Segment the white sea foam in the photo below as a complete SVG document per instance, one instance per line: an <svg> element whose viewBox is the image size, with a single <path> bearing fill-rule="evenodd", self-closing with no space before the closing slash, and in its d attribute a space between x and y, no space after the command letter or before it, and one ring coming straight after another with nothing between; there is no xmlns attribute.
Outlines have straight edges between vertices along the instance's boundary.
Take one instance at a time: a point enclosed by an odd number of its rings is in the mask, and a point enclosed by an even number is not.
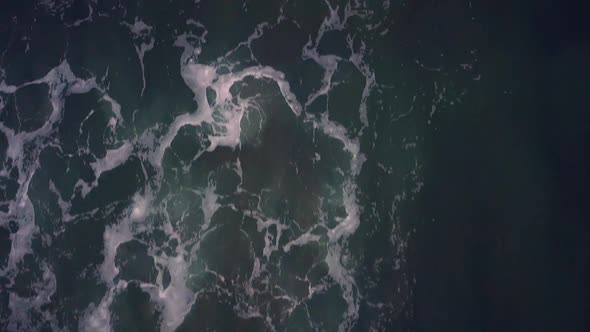
<svg viewBox="0 0 590 332"><path fill-rule="evenodd" d="M310 232L306 232L297 238L287 243L283 246L283 251L288 252L290 251L291 247L296 246L302 246L312 242L317 242L322 238L318 235L311 234Z"/></svg>
<svg viewBox="0 0 590 332"><path fill-rule="evenodd" d="M289 228L287 225L282 224L279 220L273 219L267 219L265 220L259 217L257 219L257 228L258 232L266 231L264 238L265 242L265 246L263 249L263 255L268 260L273 252L279 250L279 242L283 231ZM273 236L269 229L273 224L275 227L275 235Z"/></svg>
<svg viewBox="0 0 590 332"><path fill-rule="evenodd" d="M139 59L142 77L142 89L140 95L143 96L146 87L145 72L144 59L146 52L152 50L155 44L155 39L152 35L153 27L148 25L143 21L136 18L134 24L123 23L129 27L129 28L135 43L137 43L134 46Z"/></svg>
<svg viewBox="0 0 590 332"><path fill-rule="evenodd" d="M116 286L110 288L104 296L98 305L92 303L85 311L80 323L82 331L89 332L108 332L112 330L111 323L111 317L110 308L115 296L127 287L128 283L121 279Z"/></svg>
<svg viewBox="0 0 590 332"><path fill-rule="evenodd" d="M101 301L97 306L93 304L89 306L86 311L83 320L83 326L86 331L111 331L109 308L115 296L122 290L127 287L127 281L121 279L115 283L115 279L118 275L120 271L116 264L116 258L118 249L121 245L134 239L135 231L134 222L140 221L146 217L151 196L149 192L141 196L138 192L134 197L132 204L128 210L128 216L123 216L117 224L106 227L103 237L104 255L103 263L98 268L101 277L103 281L108 287L108 291Z"/></svg>
<svg viewBox="0 0 590 332"><path fill-rule="evenodd" d="M89 184L79 179L76 184L75 188L80 188L82 197L85 197L94 188L98 186L99 179L103 173L113 170L126 162L131 155L133 148L132 144L128 142L124 142L121 146L115 149L107 150L105 157L97 159L95 162L90 163L90 167L93 169L95 180Z"/></svg>
<svg viewBox="0 0 590 332"><path fill-rule="evenodd" d="M215 192L215 186L211 183L205 190L202 196L202 209L204 216L204 220L205 222L203 228L207 229L211 221L211 218L216 211L218 210L221 205L217 202L219 197Z"/></svg>
<svg viewBox="0 0 590 332"><path fill-rule="evenodd" d="M55 318L50 316L48 312L42 311L41 307L50 302L51 296L55 293L57 286L55 274L50 268L48 264L44 261L40 266L42 274L42 280L31 285L34 295L30 297L21 297L14 292L10 292L9 297L9 303L10 315L9 319L8 330L31 330L36 329L27 315L33 310L41 313L41 317L48 323L54 326L56 325Z"/></svg>
<svg viewBox="0 0 590 332"><path fill-rule="evenodd" d="M114 114L118 125L123 123L123 118L121 112L121 105L109 95L105 93L102 98L104 100L110 103L112 111Z"/></svg>
<svg viewBox="0 0 590 332"><path fill-rule="evenodd" d="M11 159L12 165L18 169L18 188L15 199L9 203L8 212L0 212L0 223L5 224L11 218L19 219L19 231L13 235L13 243L9 257L9 270L16 271L16 264L21 261L25 254L32 252L31 247L31 241L37 230L35 224L33 207L28 196L29 184L39 165L38 158L41 151L47 146L46 139L54 133L55 129L54 124L59 123L63 114L64 97L70 94L86 93L97 86L94 77L86 80L76 78L72 72L66 60L58 66L49 71L44 77L23 84L19 86L9 86L4 82L0 82L0 91L6 93L14 93L22 87L34 84L47 84L49 88L49 99L52 106L52 111L47 121L39 128L33 131L24 131L16 132L0 122L0 129L7 138L7 157ZM25 145L33 148L25 153L24 149ZM7 169L3 170L8 173Z"/></svg>
<svg viewBox="0 0 590 332"><path fill-rule="evenodd" d="M28 195L31 180L40 166L38 159L40 154L46 147L54 144L52 140L63 115L65 97L72 94L84 94L94 89L101 91L111 103L114 112L119 119L120 112L116 102L111 98L98 86L94 77L87 79L81 79L76 77L71 70L66 60L51 70L43 77L23 84L19 86L9 86L4 82L0 82L0 92L12 94L17 92L20 88L30 85L45 84L50 88L48 97L52 110L47 120L41 127L31 131L16 131L7 127L2 123L0 129L6 137L8 142L7 156L11 162L6 167L15 167L18 171L16 198L9 202L8 212L0 212L0 223L3 225L12 219L18 221L18 231L10 235L12 243L7 266L0 274L9 277L12 283L16 276L20 274L19 264L27 254L33 254L32 241L38 235L39 229L35 223L35 212L31 201ZM43 305L49 302L56 288L55 276L50 267L45 261L40 266L42 274L42 281L34 284L31 290L34 295L26 298L18 296L14 293L10 293L9 306L12 311L8 326L10 330L16 329L17 324L23 329L33 330L37 327L32 325L29 315L35 312L55 330L59 329L57 322L52 313L43 309ZM71 203L63 199L54 184L50 180L48 189L56 194L62 215L62 220L67 221L73 218L70 214ZM98 161L95 166L100 172L114 165L108 160ZM51 234L43 234L43 242L47 245L51 245ZM6 177L9 173L9 169L5 168L0 171Z"/></svg>
<svg viewBox="0 0 590 332"><path fill-rule="evenodd" d="M104 260L99 268L100 274L104 282L108 285L112 285L115 277L119 274L119 268L116 266L115 261L117 250L121 244L131 241L134 238L128 221L124 221L113 226L108 226L105 230L103 237L104 241Z"/></svg>
<svg viewBox="0 0 590 332"><path fill-rule="evenodd" d="M352 36L348 39L351 56L347 59L339 56L318 54L317 47L326 31L346 29L350 17L360 14L351 3L342 10L326 1L329 11L315 38L311 38L302 51L302 58L312 60L324 70L320 88L309 95L302 106L297 100L284 74L274 68L260 65L252 52L251 43L286 18L282 9L276 23L261 22L247 39L212 63L198 63L208 30L198 21L186 20L192 30L204 30L199 36L188 31L178 36L174 44L182 49L180 75L193 93L198 108L177 116L170 125L157 124L135 137L115 142L105 156L89 164L95 175L95 182L88 184L81 180L76 184L84 196L97 185L101 175L122 165L133 155L140 159L146 183L133 198L125 212L117 217L116 223L107 226L103 235L104 261L99 267L100 276L108 288L101 301L88 307L80 323L82 329L89 331L108 331L112 329L110 307L115 297L127 287L129 280L122 280L115 260L119 246L136 238L147 229L159 228L173 245L171 253L151 243L147 253L154 259L158 274L155 284L142 283L141 287L161 311L161 331L172 331L181 325L199 293L187 285L192 267L199 259L200 242L216 230L211 218L223 206L231 206L216 191L216 182L210 181L207 187L188 189L200 197L204 223L194 237L185 240L177 220L172 220L165 207L176 193L168 195L158 203L165 177L162 163L164 156L182 127L209 124L212 131L206 138L210 145L193 159L194 163L204 153L215 151L219 147L241 149L241 121L250 109L260 110L255 98L241 98L229 92L232 86L248 77L275 82L297 121L311 124L331 139L339 142L350 157L350 167L343 166L341 172L345 179L340 201L335 203L344 207L346 215L330 228L326 226L326 213L320 212L318 227L301 234L299 230L289 229L290 222L265 216L260 205L260 193L248 193L241 185L245 176L239 156L231 166L240 178L238 193L258 198L259 206L248 215L256 220L256 228L264 237L262 256L253 258L252 274L243 286L247 301L233 308L240 317L263 317L270 327L274 326L270 316L264 317L256 303L257 283L269 284L271 258L281 251L288 252L294 247L322 241L326 236L315 234L314 230L327 228L327 253L325 259L331 279L339 285L347 307L340 330L349 330L358 316L359 296L347 256L346 241L359 227L361 219L357 196L356 177L360 174L365 158L358 139L363 132L349 132L345 127L330 119L330 111L314 117L303 110L321 96L329 94L339 62L351 62L365 76L365 84L359 108L359 116L364 127L368 126L366 103L375 84L375 76L365 61L365 45L360 41L361 49L355 49ZM120 105L93 79L83 80L75 77L65 61L42 78L25 84L49 84L53 111L45 125L33 132L16 132L0 122L0 129L8 139L7 155L19 169L17 200L10 205L8 214L2 214L2 224L9 218L22 218L18 232L12 235L13 247L10 254L8 270L14 270L25 254L32 253L31 242L38 230L34 222L34 212L28 196L28 186L38 166L37 158L44 145L41 138L50 137L61 119L65 95L99 90L104 101L110 103L113 114L108 125L112 131L124 125ZM155 28L137 18L133 24L127 24L135 46L142 72L142 96L146 88L144 55L156 45L153 33ZM241 47L248 47L251 57L238 65L226 59ZM70 218L71 203L63 199L52 182L49 189L57 195L62 216ZM289 312L302 302L289 296L288 292L276 286L281 298L289 303ZM327 289L328 283L309 285L309 298ZM31 299L11 298L11 306L18 306L25 302L31 308L40 305ZM21 88L0 82L0 92L11 94ZM36 140L42 142L32 154L24 155L25 146ZM55 287L48 282L36 292L46 297ZM295 238L285 244L280 243L283 233L296 232ZM215 100L210 104L207 98L207 88L215 91ZM222 274L206 270L224 283L227 279ZM170 282L164 288L163 271L169 272ZM325 162L317 151L312 159L314 163ZM163 217L157 222L147 222L151 216ZM9 169L2 169L0 174L9 174Z"/></svg>
<svg viewBox="0 0 590 332"><path fill-rule="evenodd" d="M98 159L94 162L90 164L94 172L96 178L98 179L102 173L106 172L118 167L126 161L127 161L131 154L133 147L129 142L126 142L118 148L110 150L107 150L106 154L104 158Z"/></svg>
<svg viewBox="0 0 590 332"><path fill-rule="evenodd" d="M237 105L232 102L234 96L230 93L230 88L236 83L247 77L262 78L270 79L276 82L282 94L292 111L297 115L301 114L302 108L295 96L291 91L289 83L286 81L283 73L272 68L260 66L250 67L238 72L218 75L215 67L196 63L187 63L182 65L181 74L186 84L194 93L198 108L195 113L186 113L176 117L165 136L161 139L158 147L150 159L155 166L160 167L164 154L181 128L186 125L197 126L207 123L214 124L215 133L208 137L211 144L206 151L212 151L221 146L236 148L240 143L240 123L246 108L249 104L249 100L242 100ZM186 41L183 35L174 44L185 48L184 57L192 56L196 49ZM216 93L215 109L209 105L206 92L207 88L213 89ZM215 111L218 117L213 117Z"/></svg>
<svg viewBox="0 0 590 332"><path fill-rule="evenodd" d="M133 204L130 217L133 220L139 220L143 219L146 215L148 211L148 204L149 202L147 198L142 196L138 194L136 194L133 200Z"/></svg>
<svg viewBox="0 0 590 332"><path fill-rule="evenodd" d="M185 317L189 311L195 299L195 294L187 287L186 283L188 275L188 263L184 260L183 255L178 255L167 260L167 266L171 279L170 283L165 290L158 289L157 294L152 294L152 298L162 305L163 311L161 330L165 332L169 331L173 331L183 322Z"/></svg>

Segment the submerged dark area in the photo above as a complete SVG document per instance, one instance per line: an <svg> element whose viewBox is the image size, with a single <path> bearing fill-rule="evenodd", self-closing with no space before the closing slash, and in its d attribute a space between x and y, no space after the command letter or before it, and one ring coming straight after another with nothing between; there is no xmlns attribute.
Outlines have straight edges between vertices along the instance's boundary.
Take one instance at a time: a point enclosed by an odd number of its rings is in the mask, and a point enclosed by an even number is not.
<svg viewBox="0 0 590 332"><path fill-rule="evenodd" d="M588 328L587 312L590 295L588 284L590 256L587 243L589 228L586 207L589 162L587 152L590 130L585 93L590 66L587 60L590 54L589 25L584 17L588 10L586 4L554 1L498 2L474 3L481 20L480 59L481 84L469 97L469 108L458 108L440 118L438 131L429 133L424 172L425 185L422 206L436 221L422 226L416 237L415 266L424 283L416 283L415 330L459 331L551 331L556 330L583 331ZM450 33L443 40L451 40Z"/></svg>

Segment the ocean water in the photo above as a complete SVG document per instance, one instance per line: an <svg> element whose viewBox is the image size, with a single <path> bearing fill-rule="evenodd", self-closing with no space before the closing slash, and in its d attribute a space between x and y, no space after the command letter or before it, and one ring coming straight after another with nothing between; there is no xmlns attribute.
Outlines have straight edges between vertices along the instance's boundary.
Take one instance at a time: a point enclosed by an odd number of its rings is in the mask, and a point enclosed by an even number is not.
<svg viewBox="0 0 590 332"><path fill-rule="evenodd" d="M0 261L0 329L10 331L236 331L286 330L291 331L407 330L412 326L415 277L408 267L408 243L425 214L417 213L416 200L423 187L424 131L436 131L436 119L441 111L452 112L479 82L477 47L468 31L457 35L461 47L438 47L437 32L449 27L436 20L424 28L414 19L422 4L412 1L228 1L12 1L2 4L0 76L0 231L2 247ZM471 24L470 1L455 5L459 24Z"/></svg>

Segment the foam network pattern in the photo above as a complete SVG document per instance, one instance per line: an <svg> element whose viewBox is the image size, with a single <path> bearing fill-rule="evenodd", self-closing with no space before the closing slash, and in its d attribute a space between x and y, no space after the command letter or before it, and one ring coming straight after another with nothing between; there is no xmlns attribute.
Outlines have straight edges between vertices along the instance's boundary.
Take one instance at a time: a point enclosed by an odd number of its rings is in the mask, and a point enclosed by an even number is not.
<svg viewBox="0 0 590 332"><path fill-rule="evenodd" d="M372 101L387 88L380 84L368 58L372 51L364 36L385 36L385 18L377 12L389 9L389 0L376 7L360 1L318 3L326 14L293 58L318 72L304 94L300 79L265 61L256 51L256 43L284 26L308 31L310 24L297 19L290 1L284 1L272 18L256 22L247 37L234 43L216 44L207 23L189 10L178 12L179 25L172 26L128 15L126 6L118 4L110 8L90 0L87 16L69 21L67 2L44 2L36 9L61 21L72 32L97 24L114 24L127 33L140 77L136 79L137 103L130 101L113 86L120 78L107 60L103 71L73 65L68 53L45 75L27 82L11 83L3 71L0 84L0 107L6 115L19 92L33 86L46 87L50 110L40 126L27 126L25 120L1 121L0 130L8 142L0 176L15 188L12 196L7 195L0 216L1 227L17 227L10 235L11 249L0 273L9 295L1 326L8 330L37 330L43 327L59 330L107 331L121 329L117 301L133 285L149 296L148 317L155 317L157 329L168 332L200 324L202 303L222 303L233 316L267 330L351 330L358 322L362 307L374 312L372 328L384 327L393 314L401 312L409 279L401 272L398 300L381 301L369 294L377 279L360 286L363 271L359 257L350 246L362 223L390 222L389 240L398 271L403 271L406 235L397 229L396 207L421 189L417 160L402 176L415 184L415 190L396 194L388 215L379 216L377 202L361 204L361 197L368 197L359 182L367 163L376 163L388 177L393 167L370 160L370 152L378 142L376 123L381 120L370 112L381 103ZM362 78L355 117L340 124L337 109L330 109L333 88L347 82L338 73L343 68ZM166 97L158 113L150 113L150 106L160 82L153 68L178 68L168 76L180 78L185 86L175 85L170 91L180 94ZM64 260L80 264L69 278L79 284L98 285L85 295L69 295L60 283L65 276L59 265ZM320 47L330 32L343 35L343 52L325 53ZM91 227L100 239L98 247L75 239L83 227ZM95 105L88 110L68 108L78 98L87 98ZM175 61L164 64L149 60L160 52L175 54ZM325 314L313 312L323 300L335 304ZM89 249L97 257L82 262L76 252ZM189 90L193 100L181 99L182 88ZM243 4L244 15L250 15L248 0ZM207 1L197 1L190 6L206 6ZM416 143L408 142L405 150L412 150ZM17 291L24 282L28 292ZM384 261L376 258L375 269Z"/></svg>

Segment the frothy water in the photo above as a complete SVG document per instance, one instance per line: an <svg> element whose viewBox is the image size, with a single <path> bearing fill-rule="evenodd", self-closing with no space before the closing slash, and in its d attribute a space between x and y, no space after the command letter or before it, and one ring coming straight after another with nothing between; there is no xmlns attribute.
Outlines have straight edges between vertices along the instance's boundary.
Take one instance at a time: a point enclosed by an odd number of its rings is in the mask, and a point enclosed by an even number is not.
<svg viewBox="0 0 590 332"><path fill-rule="evenodd" d="M326 15L315 25L296 18L296 5L286 1L271 17L251 25L252 30L235 43L217 43L220 34L210 22L183 10L172 29L170 24L144 18L123 5L106 8L92 0L85 16L66 24L74 33L95 25L113 25L137 56L125 58L138 66L134 92L122 93L118 89L131 79L120 74L126 67L107 62L104 72L73 65L68 53L42 77L13 85L4 74L0 76L0 105L5 116L0 129L7 142L0 176L16 189L2 204L0 227L18 226L10 235L10 251L0 273L9 292L7 314L2 316L2 326L8 330L37 330L44 326L56 330L110 331L122 329L125 314L115 310L133 284L150 298L141 318L155 321L159 331L190 330L217 310L267 330L352 330L364 310L380 310L377 304L365 309L372 288L359 283L362 253L354 252L351 243L366 236L361 224L373 221L370 194L363 192L360 179L371 159L370 146L376 144L378 126L371 101L382 90L369 58L371 33L388 18L378 16L375 8L358 0L340 4L318 3ZM10 102L29 86L46 86L50 108L42 126L27 128L22 121L10 122ZM311 31L289 63L265 63L256 46L284 26ZM348 64L362 80L353 92L360 99L353 116L345 124L334 120L341 110L328 107L335 98L333 88L350 83L337 75ZM72 263L73 287L87 289L86 295L72 295L61 281L65 274L60 262ZM322 47L332 33L343 33L343 52L327 53ZM397 249L403 264L403 234L395 234L388 245ZM50 15L62 16L67 7L56 4L39 7ZM24 278L31 279L27 292L16 291ZM78 240L73 230L94 229L79 235L90 240ZM288 66L301 65L300 79ZM157 62L174 53L174 62ZM382 217L395 224L394 215ZM195 10L207 5L196 1ZM173 88L158 92L167 83ZM311 78L304 78L304 65Z"/></svg>

